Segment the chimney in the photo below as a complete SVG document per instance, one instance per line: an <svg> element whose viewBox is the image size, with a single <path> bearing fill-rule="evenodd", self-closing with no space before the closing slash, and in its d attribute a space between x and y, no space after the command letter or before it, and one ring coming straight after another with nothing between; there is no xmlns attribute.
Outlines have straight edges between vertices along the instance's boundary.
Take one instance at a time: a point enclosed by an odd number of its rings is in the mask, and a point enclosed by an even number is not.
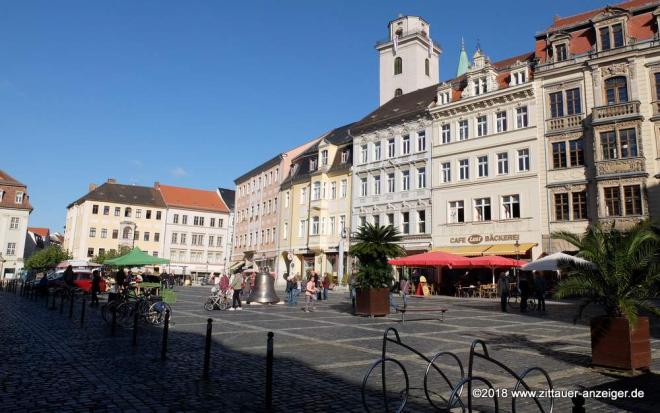
<svg viewBox="0 0 660 413"><path fill-rule="evenodd" d="M155 189L159 189L160 187L160 183L159 181L155 181L154 183L154 187Z"/></svg>
<svg viewBox="0 0 660 413"><path fill-rule="evenodd" d="M108 178L107 181L107 183L112 184L116 184L116 179L112 178Z"/></svg>
<svg viewBox="0 0 660 413"><path fill-rule="evenodd" d="M94 191L97 187L97 185L93 183L90 183L88 187L88 191L90 192Z"/></svg>

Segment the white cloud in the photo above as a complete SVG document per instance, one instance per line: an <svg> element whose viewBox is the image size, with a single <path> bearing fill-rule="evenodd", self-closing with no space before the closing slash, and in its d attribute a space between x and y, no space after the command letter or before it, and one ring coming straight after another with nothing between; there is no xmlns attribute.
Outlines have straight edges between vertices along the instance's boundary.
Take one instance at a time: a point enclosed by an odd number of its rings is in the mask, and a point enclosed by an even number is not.
<svg viewBox="0 0 660 413"><path fill-rule="evenodd" d="M185 169L180 166L178 166L176 167L170 171L173 176L178 178L183 177L188 175L188 173Z"/></svg>

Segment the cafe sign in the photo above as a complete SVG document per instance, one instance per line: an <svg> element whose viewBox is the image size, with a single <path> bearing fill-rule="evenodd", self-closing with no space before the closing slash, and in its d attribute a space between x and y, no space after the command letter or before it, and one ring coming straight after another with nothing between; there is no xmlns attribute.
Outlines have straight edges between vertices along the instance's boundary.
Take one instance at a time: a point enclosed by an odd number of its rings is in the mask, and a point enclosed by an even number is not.
<svg viewBox="0 0 660 413"><path fill-rule="evenodd" d="M493 234L473 234L466 237L454 237L450 238L450 244L470 244L475 245L483 243L501 242L512 241L518 241L520 237L519 234L503 234L499 235Z"/></svg>

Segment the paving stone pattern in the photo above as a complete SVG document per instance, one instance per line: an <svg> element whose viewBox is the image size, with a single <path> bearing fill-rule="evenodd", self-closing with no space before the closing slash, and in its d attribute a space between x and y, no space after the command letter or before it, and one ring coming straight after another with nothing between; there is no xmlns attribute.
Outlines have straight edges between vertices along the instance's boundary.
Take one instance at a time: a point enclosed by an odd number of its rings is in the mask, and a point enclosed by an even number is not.
<svg viewBox="0 0 660 413"><path fill-rule="evenodd" d="M363 412L360 387L366 370L380 357L384 330L395 326L402 340L429 357L441 351L454 352L466 368L470 345L475 338L486 341L490 355L519 373L535 365L548 370L556 389L641 389L647 392L645 399L587 399L587 411L614 412L658 412L660 381L655 373L632 377L608 374L590 367L590 340L588 326L572 323L575 304L549 302L547 315L499 312L497 300L442 297L411 300L414 307L448 307L444 323L433 313L412 313L402 325L397 314L379 318L351 316L347 292L332 292L328 301L318 303L316 312L306 314L299 307L244 305L244 311L204 311L202 304L210 289L203 287L178 288L170 330L167 361L160 361L162 328L140 327L137 348L131 346L132 331L119 329L114 337L96 309L87 309L85 326L79 326L80 302L76 303L73 320L68 318L68 304L61 315L59 309L47 310L44 300L29 300L12 293L0 292L0 412L75 411L177 412L182 411L255 412L264 410L267 331L275 332L273 406L277 412ZM421 390L426 363L405 349L388 344L388 354L403 363L410 377L411 397L405 411L432 411ZM491 381L496 388L513 388L514 380L501 369L485 361L476 360L475 373ZM201 380L206 319L213 318L213 341L210 380ZM370 377L367 397L373 411L383 411L379 374ZM393 401L404 385L401 371L388 364L386 378ZM658 320L652 320L653 371L660 369ZM440 366L451 382L456 382L461 374L455 363L443 358ZM449 390L438 375L430 374L429 383L436 393L448 398ZM572 403L567 399L555 399L555 412L570 412ZM537 411L530 400L517 400L517 411ZM492 403L483 398L475 401L476 410L493 411ZM500 411L511 411L511 398L500 398ZM528 379L533 388L544 388L538 375Z"/></svg>

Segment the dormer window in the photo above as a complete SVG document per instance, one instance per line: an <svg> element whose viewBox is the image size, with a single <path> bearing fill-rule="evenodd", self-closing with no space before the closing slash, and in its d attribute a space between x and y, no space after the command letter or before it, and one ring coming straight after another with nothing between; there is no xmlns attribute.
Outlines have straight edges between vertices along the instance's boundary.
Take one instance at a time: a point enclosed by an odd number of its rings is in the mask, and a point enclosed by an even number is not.
<svg viewBox="0 0 660 413"><path fill-rule="evenodd" d="M442 105L442 104L446 104L450 103L450 92L448 91L443 91L438 94L438 103Z"/></svg>
<svg viewBox="0 0 660 413"><path fill-rule="evenodd" d="M621 23L618 23L611 26L601 27L599 30L600 39L601 43L601 50L608 50L612 48L622 47L624 43L623 27Z"/></svg>
<svg viewBox="0 0 660 413"><path fill-rule="evenodd" d="M22 192L16 192L15 201L16 204L22 204L23 200L24 193Z"/></svg>
<svg viewBox="0 0 660 413"><path fill-rule="evenodd" d="M475 97L477 95L483 94L487 92L487 80L484 76L484 78L480 78L476 79L473 80L474 93Z"/></svg>
<svg viewBox="0 0 660 413"><path fill-rule="evenodd" d="M523 69L512 71L511 74L510 86L514 86L523 84L527 82L527 70L528 69L524 68Z"/></svg>
<svg viewBox="0 0 660 413"><path fill-rule="evenodd" d="M323 150L321 153L321 162L322 166L327 166L328 164L328 150Z"/></svg>
<svg viewBox="0 0 660 413"><path fill-rule="evenodd" d="M315 171L317 168L317 159L310 159L310 171Z"/></svg>
<svg viewBox="0 0 660 413"><path fill-rule="evenodd" d="M555 45L554 50L554 55L555 61L559 62L560 61L564 61L568 59L567 45L566 43L563 43Z"/></svg>
<svg viewBox="0 0 660 413"><path fill-rule="evenodd" d="M599 51L604 51L625 46L626 40L626 25L631 13L626 10L614 7L606 7L601 13L593 18L592 21L596 36L597 47L595 48Z"/></svg>
<svg viewBox="0 0 660 413"><path fill-rule="evenodd" d="M394 96L397 97L402 96L403 93L401 88L397 88L394 93Z"/></svg>
<svg viewBox="0 0 660 413"><path fill-rule="evenodd" d="M341 163L344 164L348 162L349 154L349 150L347 149L345 150L343 150L341 154Z"/></svg>

